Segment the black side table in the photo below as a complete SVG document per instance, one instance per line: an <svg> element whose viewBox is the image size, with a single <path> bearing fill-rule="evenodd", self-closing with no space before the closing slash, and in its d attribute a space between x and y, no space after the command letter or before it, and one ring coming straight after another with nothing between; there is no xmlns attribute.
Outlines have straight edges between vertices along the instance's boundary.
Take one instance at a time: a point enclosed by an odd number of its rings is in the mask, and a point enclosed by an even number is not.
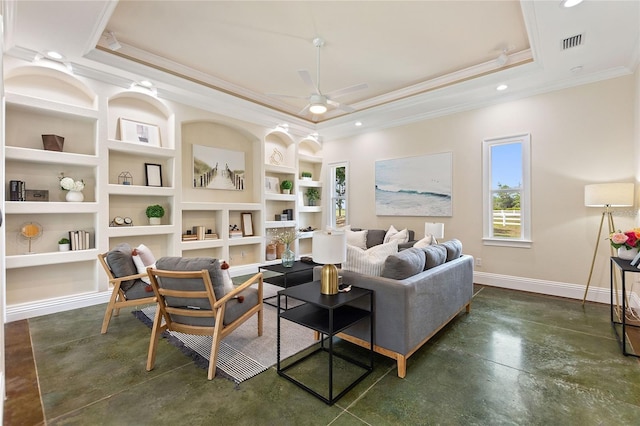
<svg viewBox="0 0 640 426"><path fill-rule="evenodd" d="M286 268L280 263L276 263L269 265L263 265L259 266L259 271L266 270L279 274L270 277L264 278L265 282L281 287L286 288L292 287L301 284L311 282L313 279L313 268L320 265L316 263L308 263L299 261L295 261L292 267ZM275 307L279 305L266 301L277 297L279 296L271 296L263 299L263 302ZM284 310L288 309L288 300L285 296L285 305Z"/></svg>
<svg viewBox="0 0 640 426"><path fill-rule="evenodd" d="M621 346L623 355L628 356L640 357L640 355L634 352L627 352L626 335L626 331L627 327L631 327L640 328L640 321L626 319L626 313L627 309L626 302L626 279L625 281L626 272L636 273L640 273L640 269L630 264L630 261L621 259L618 257L611 257L610 280L611 291L610 292L610 316L612 325L618 341ZM614 288L614 267L619 268L621 273L622 296L621 311L616 314L617 304L614 304L614 291L618 291ZM620 328L620 334L618 330Z"/></svg>
<svg viewBox="0 0 640 426"><path fill-rule="evenodd" d="M285 311L278 309L277 328L277 373L331 406L366 377L373 370L374 354L373 295L373 291L352 286L351 291L332 295L324 295L320 293L320 280L280 290L277 294L297 299L306 303ZM281 366L280 352L281 332L280 322L281 318L294 322L320 333L320 347L309 354L284 367ZM334 335L369 317L371 343L368 365L343 354L333 352L333 339ZM328 392L328 398L300 382L286 373L287 370L322 351L327 352L329 357ZM337 395L333 396L333 355L340 357L349 363L364 369L363 373ZM369 311L348 304L364 297L369 297ZM325 347L325 335L329 345ZM278 298L278 308L280 308L280 298Z"/></svg>

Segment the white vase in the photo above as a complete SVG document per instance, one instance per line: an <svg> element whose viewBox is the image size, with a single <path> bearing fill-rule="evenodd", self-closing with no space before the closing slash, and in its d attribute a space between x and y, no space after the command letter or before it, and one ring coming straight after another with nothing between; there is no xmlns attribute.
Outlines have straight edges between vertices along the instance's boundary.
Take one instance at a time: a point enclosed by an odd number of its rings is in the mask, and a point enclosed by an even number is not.
<svg viewBox="0 0 640 426"><path fill-rule="evenodd" d="M155 217L149 217L149 224L152 225L160 225L161 223L161 218Z"/></svg>
<svg viewBox="0 0 640 426"><path fill-rule="evenodd" d="M638 253L639 249L637 248L633 248L629 249L623 246L623 247L618 248L618 257L625 260L633 260Z"/></svg>
<svg viewBox="0 0 640 426"><path fill-rule="evenodd" d="M66 197L66 201L69 202L82 202L84 199L83 193L80 191L75 191L71 190L67 192Z"/></svg>
<svg viewBox="0 0 640 426"><path fill-rule="evenodd" d="M64 244L59 244L59 251L70 251L70 244L68 243Z"/></svg>

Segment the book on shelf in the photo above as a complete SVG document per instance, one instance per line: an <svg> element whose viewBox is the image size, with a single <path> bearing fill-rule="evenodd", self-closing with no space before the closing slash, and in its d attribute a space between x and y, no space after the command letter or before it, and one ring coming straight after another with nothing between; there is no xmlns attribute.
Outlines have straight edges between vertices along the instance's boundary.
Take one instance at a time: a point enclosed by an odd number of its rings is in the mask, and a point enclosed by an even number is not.
<svg viewBox="0 0 640 426"><path fill-rule="evenodd" d="M24 181L16 180L10 180L10 201L25 201L26 191L26 185Z"/></svg>
<svg viewBox="0 0 640 426"><path fill-rule="evenodd" d="M182 241L194 241L198 240L197 235L191 234L182 234Z"/></svg>
<svg viewBox="0 0 640 426"><path fill-rule="evenodd" d="M207 233L204 235L204 239L207 240L213 240L218 239L218 237L217 233Z"/></svg>
<svg viewBox="0 0 640 426"><path fill-rule="evenodd" d="M242 238L243 236L242 231L229 231L229 237L232 239L238 238Z"/></svg>
<svg viewBox="0 0 640 426"><path fill-rule="evenodd" d="M69 231L69 237L71 249L72 251L79 250L86 250L91 248L90 239L90 232L85 230L75 230L73 231Z"/></svg>

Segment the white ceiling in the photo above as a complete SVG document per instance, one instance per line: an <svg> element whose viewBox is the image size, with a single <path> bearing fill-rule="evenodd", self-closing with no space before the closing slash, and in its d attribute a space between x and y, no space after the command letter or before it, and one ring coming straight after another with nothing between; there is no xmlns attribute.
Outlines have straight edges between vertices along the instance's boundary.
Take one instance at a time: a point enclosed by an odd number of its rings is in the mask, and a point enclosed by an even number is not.
<svg viewBox="0 0 640 426"><path fill-rule="evenodd" d="M320 1L279 2L271 1L51 1L3 1L6 53L28 60L50 49L60 51L78 72L118 75L122 79L150 79L164 95L178 97L189 93L226 104L231 115L246 118L247 111L277 123L287 121L334 137L352 132L353 122L395 124L513 98L632 73L637 66L640 46L640 1L587 1L571 9L561 8L559 0L541 1ZM317 50L311 41L318 36L326 41L321 49L320 90L325 93L366 82L369 87L336 99L356 109L351 115L334 108L322 116L298 115L308 102L304 99L275 97L272 93L303 97L311 93L297 72L306 69L317 82ZM109 49L103 32L112 31L122 46L117 52ZM562 39L582 34L582 45L562 50ZM502 67L495 59L506 49L509 61ZM494 89L498 83L507 83L510 89L499 93Z"/></svg>

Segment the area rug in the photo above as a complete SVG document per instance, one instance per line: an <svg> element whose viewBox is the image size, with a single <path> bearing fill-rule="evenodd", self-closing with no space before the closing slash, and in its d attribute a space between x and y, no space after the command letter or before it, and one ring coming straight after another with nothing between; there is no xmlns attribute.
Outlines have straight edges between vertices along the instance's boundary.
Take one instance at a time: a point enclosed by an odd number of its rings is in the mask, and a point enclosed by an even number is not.
<svg viewBox="0 0 640 426"><path fill-rule="evenodd" d="M216 374L226 377L235 382L240 383L265 371L276 364L277 336L277 308L264 304L263 335L257 336L257 315L253 316L221 341L216 365L217 369ZM197 336L176 332L165 332L163 336L172 344L180 349L194 360L199 367L208 368L212 338L208 336ZM307 348L315 343L312 330L286 320L281 320L281 361ZM156 306L150 306L132 313L151 328L155 314ZM264 297L274 294L276 290L265 282Z"/></svg>

